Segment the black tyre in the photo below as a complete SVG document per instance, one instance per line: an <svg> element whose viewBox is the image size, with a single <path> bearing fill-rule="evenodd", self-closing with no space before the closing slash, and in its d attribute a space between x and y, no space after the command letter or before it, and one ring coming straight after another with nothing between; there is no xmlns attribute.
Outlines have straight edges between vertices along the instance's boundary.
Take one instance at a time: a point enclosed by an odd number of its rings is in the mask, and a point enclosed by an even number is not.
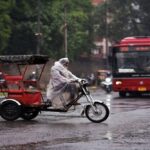
<svg viewBox="0 0 150 150"><path fill-rule="evenodd" d="M25 120L31 120L37 117L39 113L39 110L27 109L25 110L24 110L21 116L21 118L23 118Z"/></svg>
<svg viewBox="0 0 150 150"><path fill-rule="evenodd" d="M108 118L109 114L109 110L107 106L103 103L97 102L96 103L95 101L94 106L96 110L97 111L94 111L91 105L88 105L85 110L85 114L87 118L91 121L95 123L99 123L104 121Z"/></svg>
<svg viewBox="0 0 150 150"><path fill-rule="evenodd" d="M106 92L109 93L111 93L111 89L110 88L106 88Z"/></svg>
<svg viewBox="0 0 150 150"><path fill-rule="evenodd" d="M19 118L21 114L21 106L16 103L17 102L11 101L6 101L8 102L4 102L1 106L1 117L6 120L9 121L13 121Z"/></svg>

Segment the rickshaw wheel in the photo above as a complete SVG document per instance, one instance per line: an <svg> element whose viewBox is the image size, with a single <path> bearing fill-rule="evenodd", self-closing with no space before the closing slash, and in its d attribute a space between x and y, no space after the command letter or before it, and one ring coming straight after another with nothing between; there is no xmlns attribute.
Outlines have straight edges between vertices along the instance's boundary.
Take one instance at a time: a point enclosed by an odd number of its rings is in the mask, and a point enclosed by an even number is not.
<svg viewBox="0 0 150 150"><path fill-rule="evenodd" d="M13 121L19 118L21 114L21 106L16 103L17 102L12 101L8 101L4 103L1 105L1 117L6 120L9 121Z"/></svg>
<svg viewBox="0 0 150 150"><path fill-rule="evenodd" d="M31 120L38 116L39 112L39 110L33 109L35 110L31 109L28 109L24 110L24 111L21 116L22 119L27 120Z"/></svg>

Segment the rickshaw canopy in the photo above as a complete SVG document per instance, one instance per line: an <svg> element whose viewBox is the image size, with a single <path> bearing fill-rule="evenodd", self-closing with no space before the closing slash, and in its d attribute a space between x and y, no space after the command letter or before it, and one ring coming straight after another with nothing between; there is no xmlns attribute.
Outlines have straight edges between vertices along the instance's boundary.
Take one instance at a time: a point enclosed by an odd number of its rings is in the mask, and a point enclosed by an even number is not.
<svg viewBox="0 0 150 150"><path fill-rule="evenodd" d="M20 65L28 65L41 64L45 64L49 59L50 58L46 55L0 55L0 64L14 63Z"/></svg>

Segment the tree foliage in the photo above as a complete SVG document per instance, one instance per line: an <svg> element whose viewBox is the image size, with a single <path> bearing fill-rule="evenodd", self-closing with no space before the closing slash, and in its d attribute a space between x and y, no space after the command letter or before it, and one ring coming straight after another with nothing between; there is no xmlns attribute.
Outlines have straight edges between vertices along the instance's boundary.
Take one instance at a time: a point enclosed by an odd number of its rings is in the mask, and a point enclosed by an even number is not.
<svg viewBox="0 0 150 150"><path fill-rule="evenodd" d="M110 40L111 40L115 41L127 36L141 36L146 35L150 33L149 23L150 17L150 13L149 6L150 4L148 0L140 1L142 0L123 0L125 1L119 0L108 0L102 5L98 6L95 11L94 14L95 18L94 22L98 25L98 27L96 31L97 32L99 36L105 37L108 36ZM107 29L106 28L106 23L107 23ZM106 11L107 13L107 17L106 16ZM106 17L107 19L107 21L108 22L106 22ZM99 20L97 19L100 18Z"/></svg>
<svg viewBox="0 0 150 150"><path fill-rule="evenodd" d="M1 14L0 25L1 29L0 34L2 40L0 40L1 45L0 49L2 54L33 54L37 53L37 46L39 46L41 54L47 54L54 58L64 56L64 24L64 18L65 20L64 11L66 7L66 16L68 35L68 56L74 58L78 58L81 53L85 51L89 52L90 48L92 45L92 36L90 36L92 32L92 24L89 24L91 15L92 8L90 0L74 0L76 1L68 0L43 0L45 1L40 0L34 1L36 0L10 0L6 1L2 0L0 6ZM12 25L9 24L12 23Z"/></svg>
<svg viewBox="0 0 150 150"><path fill-rule="evenodd" d="M34 0L0 0L0 12L1 10L0 19L0 54L33 54L37 53L37 47L41 48L40 49L40 54L47 54L53 58L61 57L65 55L64 44L64 31L65 27L67 27L68 35L67 39L68 45L68 56L73 59L77 58L83 53L90 54L91 47L93 46L93 36L107 37L113 41L119 40L124 37L129 36L141 36L150 34L150 8L150 4L148 0L107 0L103 3L95 8L91 4L91 0ZM65 7L66 9L66 16L67 26L65 24ZM92 33L94 28L94 34Z"/></svg>
<svg viewBox="0 0 150 150"><path fill-rule="evenodd" d="M0 3L0 13L1 11L0 16L0 52L1 52L6 48L11 32L11 17L9 15L10 7L10 3L9 1L1 0Z"/></svg>
<svg viewBox="0 0 150 150"><path fill-rule="evenodd" d="M67 34L68 49L68 53L70 57L75 58L79 57L80 54L84 51L90 52L89 51L92 44L92 40L90 36L92 25L93 24L89 25L90 15L92 15L88 12L91 12L92 8L90 1L84 0L81 1L79 0L74 1L70 0L61 1L59 0L54 0L50 2L49 8L49 12L50 16L49 15L50 20L49 25L50 23L50 28L49 37L50 37L46 43L48 43L47 48L49 51L50 55L54 55L57 57L64 56L64 33L65 27L67 27L68 35ZM67 26L65 26L65 8L66 10L66 20ZM88 44L90 40L90 47Z"/></svg>
<svg viewBox="0 0 150 150"><path fill-rule="evenodd" d="M12 31L7 47L3 53L6 54L30 54L35 53L36 49L36 42L37 42L35 34L34 27L36 23L37 14L34 8L36 8L36 4L34 0L20 0L22 1L17 0L13 0L11 1L10 16L12 21L11 30Z"/></svg>

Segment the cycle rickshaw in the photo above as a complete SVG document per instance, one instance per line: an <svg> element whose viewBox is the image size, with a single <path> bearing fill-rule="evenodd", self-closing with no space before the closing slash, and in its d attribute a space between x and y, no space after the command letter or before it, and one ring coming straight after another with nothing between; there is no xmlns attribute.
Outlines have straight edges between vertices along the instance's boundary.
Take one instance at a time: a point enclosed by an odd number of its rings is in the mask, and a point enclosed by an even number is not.
<svg viewBox="0 0 150 150"><path fill-rule="evenodd" d="M40 81L46 65L49 60L49 57L44 55L10 55L6 56L0 56L0 95L0 114L2 118L8 121L13 121L21 117L22 119L27 120L31 120L38 116L39 112L43 111L56 112L66 112L83 96L85 96L87 100L87 104L83 107L83 112L90 121L97 123L104 121L108 118L109 114L109 110L107 106L102 102L98 100L95 101L92 97L91 98L90 92L87 87L87 83L84 79L79 83L80 87L80 92L78 93L76 98L74 99L62 109L50 107L46 102L45 104L45 96L40 88L39 83ZM36 80L31 80L25 77L28 71L28 67L32 65L43 65L37 70L41 72L38 72L38 76ZM18 73L16 74L17 70L16 72L13 66L10 68L13 68L11 72L7 73L2 70L6 70L8 71L10 67L12 65L16 66ZM35 88L30 88L29 89L30 85ZM12 75L12 72L16 73Z"/></svg>

